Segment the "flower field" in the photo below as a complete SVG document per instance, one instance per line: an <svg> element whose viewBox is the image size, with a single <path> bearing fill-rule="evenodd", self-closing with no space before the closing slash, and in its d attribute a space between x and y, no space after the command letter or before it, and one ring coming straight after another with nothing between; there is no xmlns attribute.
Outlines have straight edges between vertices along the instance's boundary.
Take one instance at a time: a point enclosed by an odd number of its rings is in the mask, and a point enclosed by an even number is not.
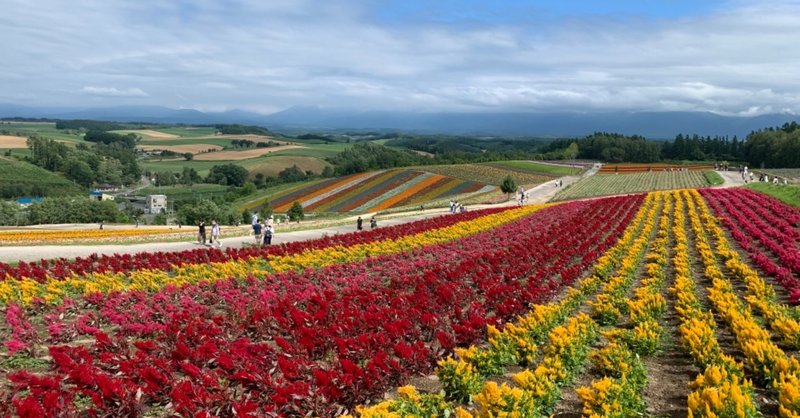
<svg viewBox="0 0 800 418"><path fill-rule="evenodd" d="M627 174L598 174L584 178L555 195L555 200L565 200L632 193L640 193L655 190L668 190L703 187L708 186L708 181L704 176L702 171L655 171Z"/></svg>
<svg viewBox="0 0 800 418"><path fill-rule="evenodd" d="M714 165L678 165L661 163L639 164L628 163L618 164L610 164L604 164L598 172L602 174L623 173L635 173L655 171L679 171L684 170L697 171L714 170Z"/></svg>
<svg viewBox="0 0 800 418"><path fill-rule="evenodd" d="M800 210L748 189L687 189L563 203L465 212L397 226L269 247L123 255L0 266L0 300L3 307L0 412L4 416L115 416L438 417L641 416L800 417L800 319L796 263L800 244ZM377 185L392 180L385 173L362 179Z"/></svg>
<svg viewBox="0 0 800 418"><path fill-rule="evenodd" d="M363 173L327 180L312 186L296 189L271 197L270 203L277 212L286 212L294 202L301 202L305 211L316 212L352 212L377 211L397 207L417 205L466 194L483 193L495 190L494 186L488 185L473 181L468 181L423 171L409 170L389 170Z"/></svg>
<svg viewBox="0 0 800 418"><path fill-rule="evenodd" d="M106 243L113 242L128 242L155 238L162 239L195 237L196 231L191 228L183 229L151 228L139 228L117 229L105 228L107 229L75 230L20 230L0 231L0 246L21 246L52 245L93 242L93 243L102 242Z"/></svg>

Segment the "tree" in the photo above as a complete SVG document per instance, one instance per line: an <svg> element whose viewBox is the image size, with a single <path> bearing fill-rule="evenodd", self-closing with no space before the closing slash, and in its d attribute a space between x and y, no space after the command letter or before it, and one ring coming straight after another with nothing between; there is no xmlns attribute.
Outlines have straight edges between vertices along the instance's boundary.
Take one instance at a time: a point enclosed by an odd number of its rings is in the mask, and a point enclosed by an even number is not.
<svg viewBox="0 0 800 418"><path fill-rule="evenodd" d="M517 186L513 178L509 175L503 180L503 181L501 185L501 190L502 192L507 194L508 199L510 200L510 194L515 192L517 190Z"/></svg>
<svg viewBox="0 0 800 418"><path fill-rule="evenodd" d="M89 186L95 180L95 174L91 167L85 162L74 156L69 156L64 162L60 170L70 179L84 186Z"/></svg>
<svg viewBox="0 0 800 418"><path fill-rule="evenodd" d="M304 213L302 205L299 202L295 201L287 212L290 221L299 221L304 219Z"/></svg>
<svg viewBox="0 0 800 418"><path fill-rule="evenodd" d="M306 178L306 174L295 164L279 172L278 176L281 181L286 182L295 182L304 180Z"/></svg>
<svg viewBox="0 0 800 418"><path fill-rule="evenodd" d="M206 179L206 183L211 183L235 186L243 186L248 177L248 171L243 167L233 164L226 164L222 165L216 165L211 168Z"/></svg>
<svg viewBox="0 0 800 418"><path fill-rule="evenodd" d="M270 203L268 199L265 199L260 210L259 211L259 215L261 219L267 219L268 217L273 215L274 210ZM301 208L302 210L302 205Z"/></svg>
<svg viewBox="0 0 800 418"><path fill-rule="evenodd" d="M186 152L182 154L184 159L187 161L191 161L193 158L193 154L189 152Z"/></svg>
<svg viewBox="0 0 800 418"><path fill-rule="evenodd" d="M577 143L576 142L572 142L564 151L563 156L565 160L572 160L576 158L578 156L579 152L579 147Z"/></svg>
<svg viewBox="0 0 800 418"><path fill-rule="evenodd" d="M202 179L194 168L188 167L184 167L180 177L180 183L186 185L190 186L196 183L199 183Z"/></svg>
<svg viewBox="0 0 800 418"><path fill-rule="evenodd" d="M177 218L181 223L186 225L197 224L202 220L209 224L212 219L216 219L219 224L233 224L238 218L229 207L220 206L210 200L202 199L192 204L186 204L181 206L177 213Z"/></svg>

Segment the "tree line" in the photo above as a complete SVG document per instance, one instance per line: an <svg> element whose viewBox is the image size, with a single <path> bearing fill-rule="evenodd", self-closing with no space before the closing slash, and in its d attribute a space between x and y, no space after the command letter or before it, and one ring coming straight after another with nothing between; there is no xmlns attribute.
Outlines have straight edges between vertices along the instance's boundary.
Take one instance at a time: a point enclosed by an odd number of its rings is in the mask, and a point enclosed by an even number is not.
<svg viewBox="0 0 800 418"><path fill-rule="evenodd" d="M50 171L62 173L65 177L87 187L93 184L109 184L118 185L130 183L137 180L141 174L141 170L137 162L133 144L126 138L122 140L108 142L101 140L91 145L80 143L73 149L55 140L32 136L27 139L27 144L32 153L28 161Z"/></svg>

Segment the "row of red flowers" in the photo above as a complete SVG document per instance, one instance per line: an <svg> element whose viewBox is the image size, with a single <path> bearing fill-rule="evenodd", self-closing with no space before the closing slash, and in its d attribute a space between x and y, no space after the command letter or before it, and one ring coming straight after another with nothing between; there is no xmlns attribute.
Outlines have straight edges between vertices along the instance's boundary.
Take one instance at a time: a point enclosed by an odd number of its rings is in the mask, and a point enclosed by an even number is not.
<svg viewBox="0 0 800 418"><path fill-rule="evenodd" d="M229 280L180 288L170 287L154 294L135 292L88 296L83 301L61 305L46 315L51 340L69 341L78 333L94 333L93 346L56 345L49 348L54 370L40 375L20 372L7 375L14 387L0 396L0 413L41 414L74 410L77 398L90 399L89 415L153 413L149 408L162 408L162 413L200 416L256 414L282 416L333 416L400 383L407 375L430 371L438 358L456 345L469 345L484 336L486 324L500 324L527 310L528 303L541 301L571 282L618 238L643 200L641 195L571 203L552 207L502 227L447 244L315 270L274 275L264 279ZM99 329L115 328L113 338Z"/></svg>
<svg viewBox="0 0 800 418"><path fill-rule="evenodd" d="M301 253L306 250L325 248L338 245L347 246L416 234L427 230L446 227L459 222L467 221L502 211L508 208L491 208L432 218L394 226L384 227L366 231L332 235L314 240L298 241L263 247L226 248L225 250L203 248L176 252L145 252L134 254L93 255L83 258L79 257L72 261L64 259L50 260L42 260L38 262L20 262L16 267L0 262L0 279L29 277L43 283L48 276L55 278L65 278L73 274L84 275L89 273L126 272L142 269L170 270L175 267L185 265L246 259L250 257L278 256Z"/></svg>
<svg viewBox="0 0 800 418"><path fill-rule="evenodd" d="M797 303L800 299L800 280L796 277L800 272L800 233L796 228L800 223L800 210L788 206L769 196L746 189L739 188L735 189L701 189L700 193L740 246L748 253L751 260L766 273L781 283L790 293L790 302Z"/></svg>

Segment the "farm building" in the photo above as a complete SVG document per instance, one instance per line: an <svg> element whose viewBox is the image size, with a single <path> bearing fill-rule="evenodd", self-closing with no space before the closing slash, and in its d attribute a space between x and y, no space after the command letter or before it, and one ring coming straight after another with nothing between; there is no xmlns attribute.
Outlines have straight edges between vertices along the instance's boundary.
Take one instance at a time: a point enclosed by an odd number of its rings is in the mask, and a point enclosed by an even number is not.
<svg viewBox="0 0 800 418"><path fill-rule="evenodd" d="M148 195L146 201L145 209L145 213L152 214L165 213L167 209L167 195Z"/></svg>
<svg viewBox="0 0 800 418"><path fill-rule="evenodd" d="M89 193L89 199L92 200L101 201L114 200L115 198L113 195L105 193L99 190L96 190Z"/></svg>

